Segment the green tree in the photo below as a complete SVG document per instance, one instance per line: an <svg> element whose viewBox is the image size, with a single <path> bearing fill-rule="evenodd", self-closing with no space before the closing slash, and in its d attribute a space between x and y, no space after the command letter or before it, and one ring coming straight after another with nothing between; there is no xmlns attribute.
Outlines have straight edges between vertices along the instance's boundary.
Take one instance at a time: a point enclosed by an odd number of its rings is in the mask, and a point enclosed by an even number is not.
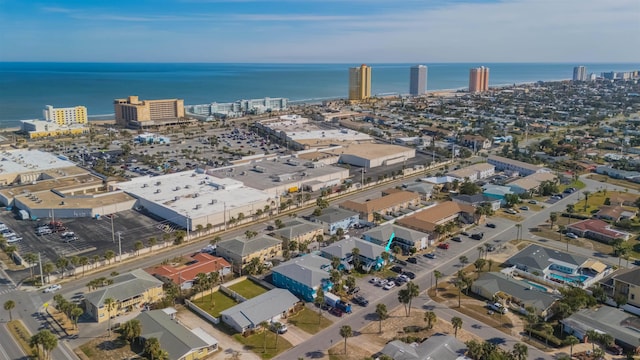
<svg viewBox="0 0 640 360"><path fill-rule="evenodd" d="M584 201L583 212L585 212L587 211L589 195L592 193L586 189L583 193L585 197Z"/></svg>
<svg viewBox="0 0 640 360"><path fill-rule="evenodd" d="M107 312L108 320L108 335L110 338L111 334L111 325L112 311L116 309L117 305L117 303L115 299L111 298L106 298L104 301L104 305Z"/></svg>
<svg viewBox="0 0 640 360"><path fill-rule="evenodd" d="M486 265L486 260L481 258L478 258L474 263L474 267L475 267L477 272L481 272L483 267Z"/></svg>
<svg viewBox="0 0 640 360"><path fill-rule="evenodd" d="M75 327L77 331L78 328L77 324L79 319L79 318L84 312L82 308L78 306L73 306L73 307L70 312L71 317Z"/></svg>
<svg viewBox="0 0 640 360"><path fill-rule="evenodd" d="M435 279L435 290L437 296L438 288L438 280L444 276L444 274L437 270L434 270L433 273L433 275Z"/></svg>
<svg viewBox="0 0 640 360"><path fill-rule="evenodd" d="M573 357L573 347L580 342L578 338L572 335L569 335L565 340L565 344L569 345L570 347L570 359L574 358Z"/></svg>
<svg viewBox="0 0 640 360"><path fill-rule="evenodd" d="M514 360L527 360L528 356L528 348L526 344L522 343L517 343L515 344L514 344L512 353Z"/></svg>
<svg viewBox="0 0 640 360"><path fill-rule="evenodd" d="M554 224L557 220L558 218L558 214L555 212L551 212L549 215L550 224L550 228L553 229Z"/></svg>
<svg viewBox="0 0 640 360"><path fill-rule="evenodd" d="M382 325L382 321L387 319L389 317L386 305L383 303L378 303L376 306L376 315L378 316L379 324L379 333L382 333L381 327Z"/></svg>
<svg viewBox="0 0 640 360"><path fill-rule="evenodd" d="M8 301L4 302L4 310L9 312L10 317L10 321L12 321L12 311L15 307L15 302L12 300L6 300Z"/></svg>
<svg viewBox="0 0 640 360"><path fill-rule="evenodd" d="M542 323L542 330L545 335L545 346L548 347L548 341L549 337L553 334L554 329L552 325L548 323L544 323L543 325Z"/></svg>
<svg viewBox="0 0 640 360"><path fill-rule="evenodd" d="M33 278L33 265L37 263L38 259L38 257L36 254L32 253L26 253L23 257L23 258L28 265L29 266L30 274L30 278Z"/></svg>
<svg viewBox="0 0 640 360"><path fill-rule="evenodd" d="M48 262L43 265L43 272L46 274L47 278L47 282L51 281L50 280L50 275L55 269L55 264L51 262Z"/></svg>
<svg viewBox="0 0 640 360"><path fill-rule="evenodd" d="M324 292L322 289L318 289L316 293L316 297L314 299L314 303L318 308L318 324L322 323L321 322L322 316L322 308L324 304L325 300Z"/></svg>
<svg viewBox="0 0 640 360"><path fill-rule="evenodd" d="M44 329L33 335L30 339L29 343L31 347L35 349L36 352L39 359L51 359L51 354L53 350L57 347L58 343L58 338L48 330Z"/></svg>
<svg viewBox="0 0 640 360"><path fill-rule="evenodd" d="M144 246L142 241L136 241L134 244L134 249L136 252L136 256L139 256L139 253L140 251Z"/></svg>
<svg viewBox="0 0 640 360"><path fill-rule="evenodd" d="M459 257L459 261L463 266L465 265L469 262L468 257L463 255Z"/></svg>
<svg viewBox="0 0 640 360"><path fill-rule="evenodd" d="M451 323L454 330L454 337L458 338L457 337L457 334L458 330L462 327L463 323L462 319L459 317L454 317L451 319Z"/></svg>
<svg viewBox="0 0 640 360"><path fill-rule="evenodd" d="M346 356L347 352L347 340L348 338L353 336L353 332L351 326L347 325L343 325L340 329L340 336L344 338L344 353Z"/></svg>
<svg viewBox="0 0 640 360"><path fill-rule="evenodd" d="M63 257L61 257L57 259L55 263L56 267L60 270L62 279L64 279L64 273L66 269L69 264L69 260Z"/></svg>
<svg viewBox="0 0 640 360"><path fill-rule="evenodd" d="M104 254L104 259L110 264L112 259L115 257L115 252L111 250L106 250Z"/></svg>
<svg viewBox="0 0 640 360"><path fill-rule="evenodd" d="M433 326L437 321L437 317L434 311L426 311L424 315L424 319L426 323L427 321L427 329L430 330L434 327Z"/></svg>
<svg viewBox="0 0 640 360"><path fill-rule="evenodd" d="M262 329L263 333L263 353L266 353L267 349L267 336L269 324L267 321L263 321L259 324Z"/></svg>
<svg viewBox="0 0 640 360"><path fill-rule="evenodd" d="M283 325L279 322L276 322L272 324L273 329L275 333L276 337L275 346L277 350L279 335L282 329Z"/></svg>

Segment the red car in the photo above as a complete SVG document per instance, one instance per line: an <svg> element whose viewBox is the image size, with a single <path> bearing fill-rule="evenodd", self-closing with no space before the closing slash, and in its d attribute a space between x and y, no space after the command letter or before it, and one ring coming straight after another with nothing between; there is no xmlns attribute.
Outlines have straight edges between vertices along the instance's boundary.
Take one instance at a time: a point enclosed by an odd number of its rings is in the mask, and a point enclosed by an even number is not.
<svg viewBox="0 0 640 360"><path fill-rule="evenodd" d="M342 317L343 313L340 309L334 307L329 310L329 313L333 315L338 317Z"/></svg>
<svg viewBox="0 0 640 360"><path fill-rule="evenodd" d="M449 250L449 244L447 243L440 243L438 246L438 248L447 250L448 248Z"/></svg>

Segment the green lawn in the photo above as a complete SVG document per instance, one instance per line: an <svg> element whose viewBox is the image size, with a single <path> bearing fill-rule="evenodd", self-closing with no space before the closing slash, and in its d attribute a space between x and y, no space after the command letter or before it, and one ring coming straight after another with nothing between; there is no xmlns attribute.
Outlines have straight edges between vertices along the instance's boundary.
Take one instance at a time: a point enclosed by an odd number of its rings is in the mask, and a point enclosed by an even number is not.
<svg viewBox="0 0 640 360"><path fill-rule="evenodd" d="M287 320L289 323L294 325L307 333L314 334L327 327L333 323L330 320L323 316L321 316L319 322L319 316L317 311L310 309L305 307L295 315Z"/></svg>
<svg viewBox="0 0 640 360"><path fill-rule="evenodd" d="M268 330L261 332L245 337L241 334L234 334L234 339L244 345L244 348L252 351L264 359L270 359L291 348L293 346L281 336L278 336L276 349L276 334L272 331ZM265 350L265 333L266 335L266 353Z"/></svg>
<svg viewBox="0 0 640 360"><path fill-rule="evenodd" d="M237 304L235 300L223 293L219 291L217 291L212 294L207 294L207 295L197 299L194 302L197 306L204 310L208 313L215 317L219 317L221 312Z"/></svg>
<svg viewBox="0 0 640 360"><path fill-rule="evenodd" d="M252 298L267 292L269 290L262 286L248 279L245 280L238 283L228 287L231 290L241 295L247 299Z"/></svg>

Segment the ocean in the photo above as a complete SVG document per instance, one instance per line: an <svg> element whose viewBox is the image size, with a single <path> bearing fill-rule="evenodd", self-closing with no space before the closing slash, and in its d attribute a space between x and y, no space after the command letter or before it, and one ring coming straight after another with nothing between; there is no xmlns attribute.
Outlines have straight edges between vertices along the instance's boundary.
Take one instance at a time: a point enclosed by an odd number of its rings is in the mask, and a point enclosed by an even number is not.
<svg viewBox="0 0 640 360"><path fill-rule="evenodd" d="M87 107L90 118L109 118L113 113L113 99L136 95L143 99L182 98L187 105L270 97L284 97L293 102L311 102L325 99L346 98L348 90L348 68L360 64L266 64L180 63L32 63L0 62L0 128L19 126L19 120L41 118L44 106L64 107L82 105ZM459 89L468 86L469 68L483 65L490 68L490 86L540 81L571 79L574 64L492 63L476 64L466 63L425 63L428 67L427 90ZM369 64L372 68L372 94L407 94L409 85L409 67L415 64ZM587 72L599 74L608 71L628 71L640 68L640 64L578 64L587 66Z"/></svg>

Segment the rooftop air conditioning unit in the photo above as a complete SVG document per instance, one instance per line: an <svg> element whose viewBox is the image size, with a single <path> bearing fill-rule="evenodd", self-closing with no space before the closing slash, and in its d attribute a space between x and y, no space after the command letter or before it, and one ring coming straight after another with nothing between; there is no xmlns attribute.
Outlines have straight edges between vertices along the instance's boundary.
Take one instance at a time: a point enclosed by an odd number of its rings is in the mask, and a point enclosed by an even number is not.
<svg viewBox="0 0 640 360"><path fill-rule="evenodd" d="M212 205L217 203L217 200L216 199L212 199L210 202L211 206Z"/></svg>
<svg viewBox="0 0 640 360"><path fill-rule="evenodd" d="M191 176L191 177L195 177L198 175L196 173L192 173Z"/></svg>
<svg viewBox="0 0 640 360"><path fill-rule="evenodd" d="M158 181L154 184L157 186L161 185L161 181Z"/></svg>
<svg viewBox="0 0 640 360"><path fill-rule="evenodd" d="M155 192L157 194L161 192L161 189L156 189Z"/></svg>
<svg viewBox="0 0 640 360"><path fill-rule="evenodd" d="M175 196L174 199L174 201L177 201L181 198L179 196Z"/></svg>
<svg viewBox="0 0 640 360"><path fill-rule="evenodd" d="M199 196L199 193L194 193L193 197L196 198Z"/></svg>
<svg viewBox="0 0 640 360"><path fill-rule="evenodd" d="M142 188L144 188L148 187L148 184L146 183L145 182L142 186Z"/></svg>
<svg viewBox="0 0 640 360"><path fill-rule="evenodd" d="M198 203L195 207L196 210L200 209L201 207L200 203L199 205Z"/></svg>
<svg viewBox="0 0 640 360"><path fill-rule="evenodd" d="M185 188L188 189L192 186L189 185L185 185Z"/></svg>

